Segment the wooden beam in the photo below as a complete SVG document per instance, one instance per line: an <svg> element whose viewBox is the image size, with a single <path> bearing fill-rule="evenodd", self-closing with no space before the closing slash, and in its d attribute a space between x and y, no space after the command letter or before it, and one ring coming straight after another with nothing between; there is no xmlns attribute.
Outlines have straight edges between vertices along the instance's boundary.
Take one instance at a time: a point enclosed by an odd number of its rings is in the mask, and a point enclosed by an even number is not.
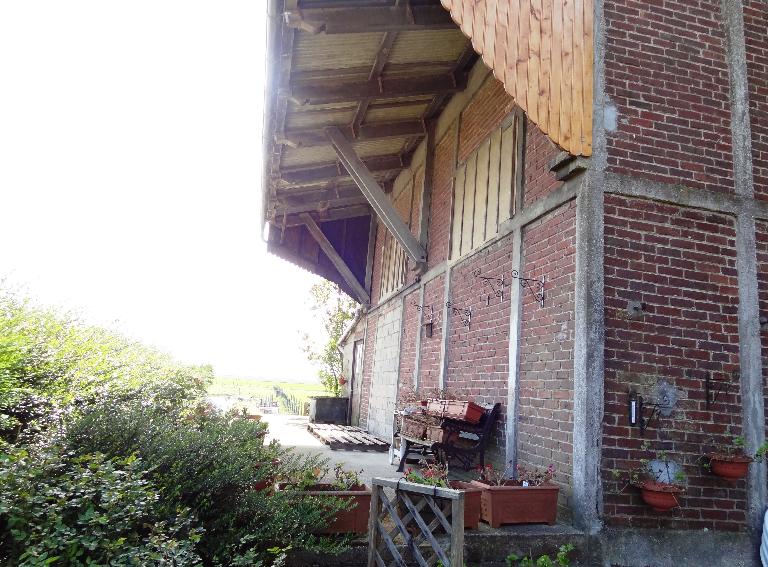
<svg viewBox="0 0 768 567"><path fill-rule="evenodd" d="M355 185L336 186L328 188L311 188L304 190L300 188L296 189L283 188L278 190L277 197L281 204L289 205L296 204L310 200L318 201L352 197L361 195L359 188Z"/></svg>
<svg viewBox="0 0 768 567"><path fill-rule="evenodd" d="M456 24L452 21L449 13L439 5L422 6L376 7L320 8L295 10L285 12L285 20L288 27L315 33L322 32L328 34L403 31L418 31L448 29L456 29Z"/></svg>
<svg viewBox="0 0 768 567"><path fill-rule="evenodd" d="M354 82L350 81L339 81L300 85L283 89L279 94L285 98L290 98L305 103L326 103L352 101L363 99L379 99L426 95L449 94L463 91L467 83L467 73L461 73L454 75L447 75L417 76L405 78L386 78L375 80Z"/></svg>
<svg viewBox="0 0 768 567"><path fill-rule="evenodd" d="M364 79L370 76L371 65L331 69L317 69L291 72L291 83L295 85L308 82L314 82L320 80ZM455 69L455 64L451 62L436 61L436 62L401 63L386 63L383 70L389 76L400 74L406 75L411 74L447 74Z"/></svg>
<svg viewBox="0 0 768 567"><path fill-rule="evenodd" d="M360 195L359 196L325 200L323 201L308 201L303 203L287 204L282 206L278 206L276 212L276 219L285 214L295 214L309 212L317 212L321 213L330 209L361 205L367 205L367 201L364 196Z"/></svg>
<svg viewBox="0 0 768 567"><path fill-rule="evenodd" d="M338 177L347 177L349 174L340 162L334 162L306 167L286 168L281 171L281 176L283 181L289 184L299 184L319 180L332 179ZM363 161L367 168L373 172L396 170L401 169L405 167L399 155L388 155L368 158Z"/></svg>
<svg viewBox="0 0 768 567"><path fill-rule="evenodd" d="M372 277L375 255L376 237L378 225L378 221L375 215L371 214L369 229L368 243L368 247L366 261L365 288L372 296Z"/></svg>
<svg viewBox="0 0 768 567"><path fill-rule="evenodd" d="M300 216L308 230L323 251L336 268L345 281L353 291L358 301L364 305L370 305L370 296L357 279L345 262L320 228L312 216L303 212Z"/></svg>
<svg viewBox="0 0 768 567"><path fill-rule="evenodd" d="M357 155L352 146L338 127L327 127L326 132L339 158L382 221L420 270L426 263L426 255L424 249L417 239L412 235L409 228L400 217L392 204L374 177Z"/></svg>
<svg viewBox="0 0 768 567"><path fill-rule="evenodd" d="M392 48L397 37L397 32L385 32L379 46L368 76L368 81L378 80L387 61ZM356 111L351 124L352 129L354 133L358 132L370 105L372 99L363 99L358 102Z"/></svg>
<svg viewBox="0 0 768 567"><path fill-rule="evenodd" d="M349 141L409 137L423 137L426 133L425 126L421 120L408 120L404 121L374 123L360 126L356 136L351 126L338 126ZM293 147L309 147L329 144L324 127L320 129L296 130L288 131L276 135L276 142Z"/></svg>
<svg viewBox="0 0 768 567"><path fill-rule="evenodd" d="M373 215L372 209L367 205L361 205L336 209L331 209L325 212L309 212L307 213L318 222L324 222ZM304 213L298 213L300 214L288 215L284 218L275 219L274 223L282 226L284 221L286 227L299 226L305 223L299 216Z"/></svg>
<svg viewBox="0 0 768 567"><path fill-rule="evenodd" d="M436 140L436 120L429 121L424 166L424 177L419 217L419 240L425 248L428 242L428 233L431 210L432 194L434 171Z"/></svg>

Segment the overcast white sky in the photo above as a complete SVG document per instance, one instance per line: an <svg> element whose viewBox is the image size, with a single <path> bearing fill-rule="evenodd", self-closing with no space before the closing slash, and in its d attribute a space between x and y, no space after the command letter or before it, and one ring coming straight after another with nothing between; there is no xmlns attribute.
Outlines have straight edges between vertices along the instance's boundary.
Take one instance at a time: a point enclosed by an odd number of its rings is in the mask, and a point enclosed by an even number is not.
<svg viewBox="0 0 768 567"><path fill-rule="evenodd" d="M257 0L198 1L182 0L54 0L3 0L0 5L0 272L42 303L77 310L90 321L108 325L169 352L185 362L212 362L219 374L308 379L315 377L299 347L299 331L313 326L305 298L315 277L266 253L260 234L261 135L265 48L265 2Z"/></svg>

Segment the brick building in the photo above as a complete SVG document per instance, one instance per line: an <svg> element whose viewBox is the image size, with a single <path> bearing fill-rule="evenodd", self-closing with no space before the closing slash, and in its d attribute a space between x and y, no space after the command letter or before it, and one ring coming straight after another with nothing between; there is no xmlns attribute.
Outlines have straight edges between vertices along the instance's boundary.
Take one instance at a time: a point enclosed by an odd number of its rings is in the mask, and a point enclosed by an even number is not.
<svg viewBox="0 0 768 567"><path fill-rule="evenodd" d="M265 209L270 251L339 284L364 307L344 347L354 422L388 439L396 400L404 391L443 388L484 403L503 402L503 415L492 441L497 461L558 468L561 518L598 535L607 561L622 564L716 564L724 550L741 549L747 565L749 540L760 526L768 497L765 463L752 463L746 480L728 484L701 467L702 455L740 435L752 452L765 441L768 359L768 4L763 0L442 0L277 0L270 3L270 68L265 129ZM611 473L654 455L641 447L646 440L652 451L666 451L687 475L688 487L678 514L657 514ZM629 426L629 392L668 407L646 410L648 429ZM668 558L670 546L691 563Z"/></svg>

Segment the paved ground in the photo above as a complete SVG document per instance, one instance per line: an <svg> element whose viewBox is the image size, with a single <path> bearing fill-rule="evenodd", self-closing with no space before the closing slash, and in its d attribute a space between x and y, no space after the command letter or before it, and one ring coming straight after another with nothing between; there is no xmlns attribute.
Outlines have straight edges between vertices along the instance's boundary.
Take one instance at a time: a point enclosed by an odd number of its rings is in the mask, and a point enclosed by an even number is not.
<svg viewBox="0 0 768 567"><path fill-rule="evenodd" d="M365 483L370 485L371 477L398 478L402 475L396 471L397 465L389 465L389 459L388 452L356 451L332 450L322 443L306 429L308 421L307 417L272 414L262 416L262 421L269 423L269 430L268 439L275 439L284 446L295 447L297 451L322 455L329 460L331 468L337 463L341 463L346 468L357 471L363 470L361 477Z"/></svg>

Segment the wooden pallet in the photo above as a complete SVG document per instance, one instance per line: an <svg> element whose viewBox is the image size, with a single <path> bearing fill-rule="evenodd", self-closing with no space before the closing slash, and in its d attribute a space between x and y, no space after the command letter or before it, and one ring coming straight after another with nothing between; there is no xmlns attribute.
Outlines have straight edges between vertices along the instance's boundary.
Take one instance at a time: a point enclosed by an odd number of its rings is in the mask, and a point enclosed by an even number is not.
<svg viewBox="0 0 768 567"><path fill-rule="evenodd" d="M307 429L322 442L327 445L333 450L353 450L386 452L389 448L389 443L381 440L354 426L344 426L329 424L313 424L308 424Z"/></svg>

